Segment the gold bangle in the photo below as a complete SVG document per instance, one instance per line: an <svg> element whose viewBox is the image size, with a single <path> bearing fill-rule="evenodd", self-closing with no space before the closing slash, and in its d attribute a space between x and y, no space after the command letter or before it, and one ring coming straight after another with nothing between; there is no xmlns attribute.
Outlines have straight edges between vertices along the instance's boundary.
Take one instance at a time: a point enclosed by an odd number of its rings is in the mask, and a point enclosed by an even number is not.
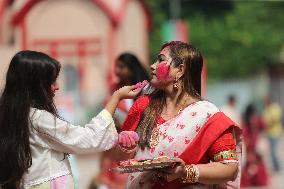
<svg viewBox="0 0 284 189"><path fill-rule="evenodd" d="M195 165L185 165L185 168L186 176L182 178L183 183L194 183L198 182L199 176L199 170L197 166Z"/></svg>
<svg viewBox="0 0 284 189"><path fill-rule="evenodd" d="M137 151L138 147L138 144L135 148L128 150L130 149L127 149L123 147L120 145L118 145L118 147L121 151L125 153L130 154Z"/></svg>

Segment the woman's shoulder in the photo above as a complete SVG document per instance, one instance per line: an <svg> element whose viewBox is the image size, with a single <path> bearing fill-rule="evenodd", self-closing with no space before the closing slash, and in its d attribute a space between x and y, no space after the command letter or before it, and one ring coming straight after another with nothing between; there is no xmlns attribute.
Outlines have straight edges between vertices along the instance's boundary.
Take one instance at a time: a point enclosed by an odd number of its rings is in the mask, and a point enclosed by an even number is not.
<svg viewBox="0 0 284 189"><path fill-rule="evenodd" d="M133 104L128 113L128 115L133 114L138 114L136 113L140 114L144 111L149 104L150 98L149 96L145 95L143 96L141 96L135 100L134 104Z"/></svg>
<svg viewBox="0 0 284 189"><path fill-rule="evenodd" d="M136 102L139 103L149 103L150 99L150 96L148 95L144 95L139 97L138 97L136 101L135 100L135 104Z"/></svg>
<svg viewBox="0 0 284 189"><path fill-rule="evenodd" d="M147 95L143 95L136 99L133 106L134 106L139 109L143 109L143 110L148 106L150 101L150 97Z"/></svg>
<svg viewBox="0 0 284 189"><path fill-rule="evenodd" d="M218 107L216 105L209 101L205 100L201 100L199 101L198 101L192 104L194 105L191 105L195 108L200 109L206 111L214 112L218 112L220 111Z"/></svg>
<svg viewBox="0 0 284 189"><path fill-rule="evenodd" d="M189 105L184 111L185 113L200 119L207 120L214 115L219 112L220 112L216 105L208 101L204 100L199 100L201 101L198 101Z"/></svg>

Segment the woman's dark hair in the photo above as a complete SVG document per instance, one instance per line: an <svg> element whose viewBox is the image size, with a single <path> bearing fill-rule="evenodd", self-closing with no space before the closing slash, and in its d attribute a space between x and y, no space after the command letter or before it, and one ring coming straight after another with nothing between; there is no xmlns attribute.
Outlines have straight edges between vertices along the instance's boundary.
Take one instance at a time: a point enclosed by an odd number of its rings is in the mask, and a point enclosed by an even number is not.
<svg viewBox="0 0 284 189"><path fill-rule="evenodd" d="M251 125L251 117L257 112L255 106L252 104L248 104L245 110L244 115L244 122L247 127L250 127Z"/></svg>
<svg viewBox="0 0 284 189"><path fill-rule="evenodd" d="M136 56L130 53L122 53L117 59L117 61L119 61L123 62L130 71L132 74L130 79L131 83L130 84L132 85L145 80L149 81L149 77L147 72L146 70Z"/></svg>
<svg viewBox="0 0 284 189"><path fill-rule="evenodd" d="M161 50L168 48L170 56L173 60L173 66L176 67L180 65L180 64L184 64L185 68L184 75L180 78L182 82L182 88L183 90L181 94L178 99L182 99L183 95L187 93L194 98L201 100L201 75L203 63L203 59L201 53L194 47L190 44L179 41L170 41L172 42L166 43L162 46ZM142 117L136 130L140 137L139 144L143 150L147 145L149 148L149 143L153 128L156 123L156 119L161 113L166 102L164 92L160 90L155 90L150 96L150 103L143 113Z"/></svg>
<svg viewBox="0 0 284 189"><path fill-rule="evenodd" d="M20 184L23 175L32 164L32 158L29 140L30 132L30 109L31 107L47 111L57 116L57 111L54 104L53 99L54 94L51 90L51 86L57 79L61 67L59 62L44 53L33 51L19 51L12 59L9 66L6 77L6 82L0 101L0 179L3 189L11 189L18 188Z"/></svg>

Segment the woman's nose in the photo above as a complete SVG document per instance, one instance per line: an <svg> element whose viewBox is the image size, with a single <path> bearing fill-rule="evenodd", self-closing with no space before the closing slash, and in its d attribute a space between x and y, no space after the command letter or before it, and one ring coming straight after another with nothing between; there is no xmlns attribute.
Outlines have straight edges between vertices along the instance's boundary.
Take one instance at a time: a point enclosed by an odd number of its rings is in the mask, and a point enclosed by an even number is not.
<svg viewBox="0 0 284 189"><path fill-rule="evenodd" d="M151 71L155 70L156 68L156 63L152 64L150 67Z"/></svg>

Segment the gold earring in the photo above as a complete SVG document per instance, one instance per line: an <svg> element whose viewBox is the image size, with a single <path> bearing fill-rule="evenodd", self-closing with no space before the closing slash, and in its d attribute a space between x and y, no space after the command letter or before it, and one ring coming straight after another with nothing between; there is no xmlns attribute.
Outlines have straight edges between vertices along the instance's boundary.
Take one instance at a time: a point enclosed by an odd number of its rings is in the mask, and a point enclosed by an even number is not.
<svg viewBox="0 0 284 189"><path fill-rule="evenodd" d="M178 82L178 78L176 76L173 86L174 90L178 90L179 86Z"/></svg>

